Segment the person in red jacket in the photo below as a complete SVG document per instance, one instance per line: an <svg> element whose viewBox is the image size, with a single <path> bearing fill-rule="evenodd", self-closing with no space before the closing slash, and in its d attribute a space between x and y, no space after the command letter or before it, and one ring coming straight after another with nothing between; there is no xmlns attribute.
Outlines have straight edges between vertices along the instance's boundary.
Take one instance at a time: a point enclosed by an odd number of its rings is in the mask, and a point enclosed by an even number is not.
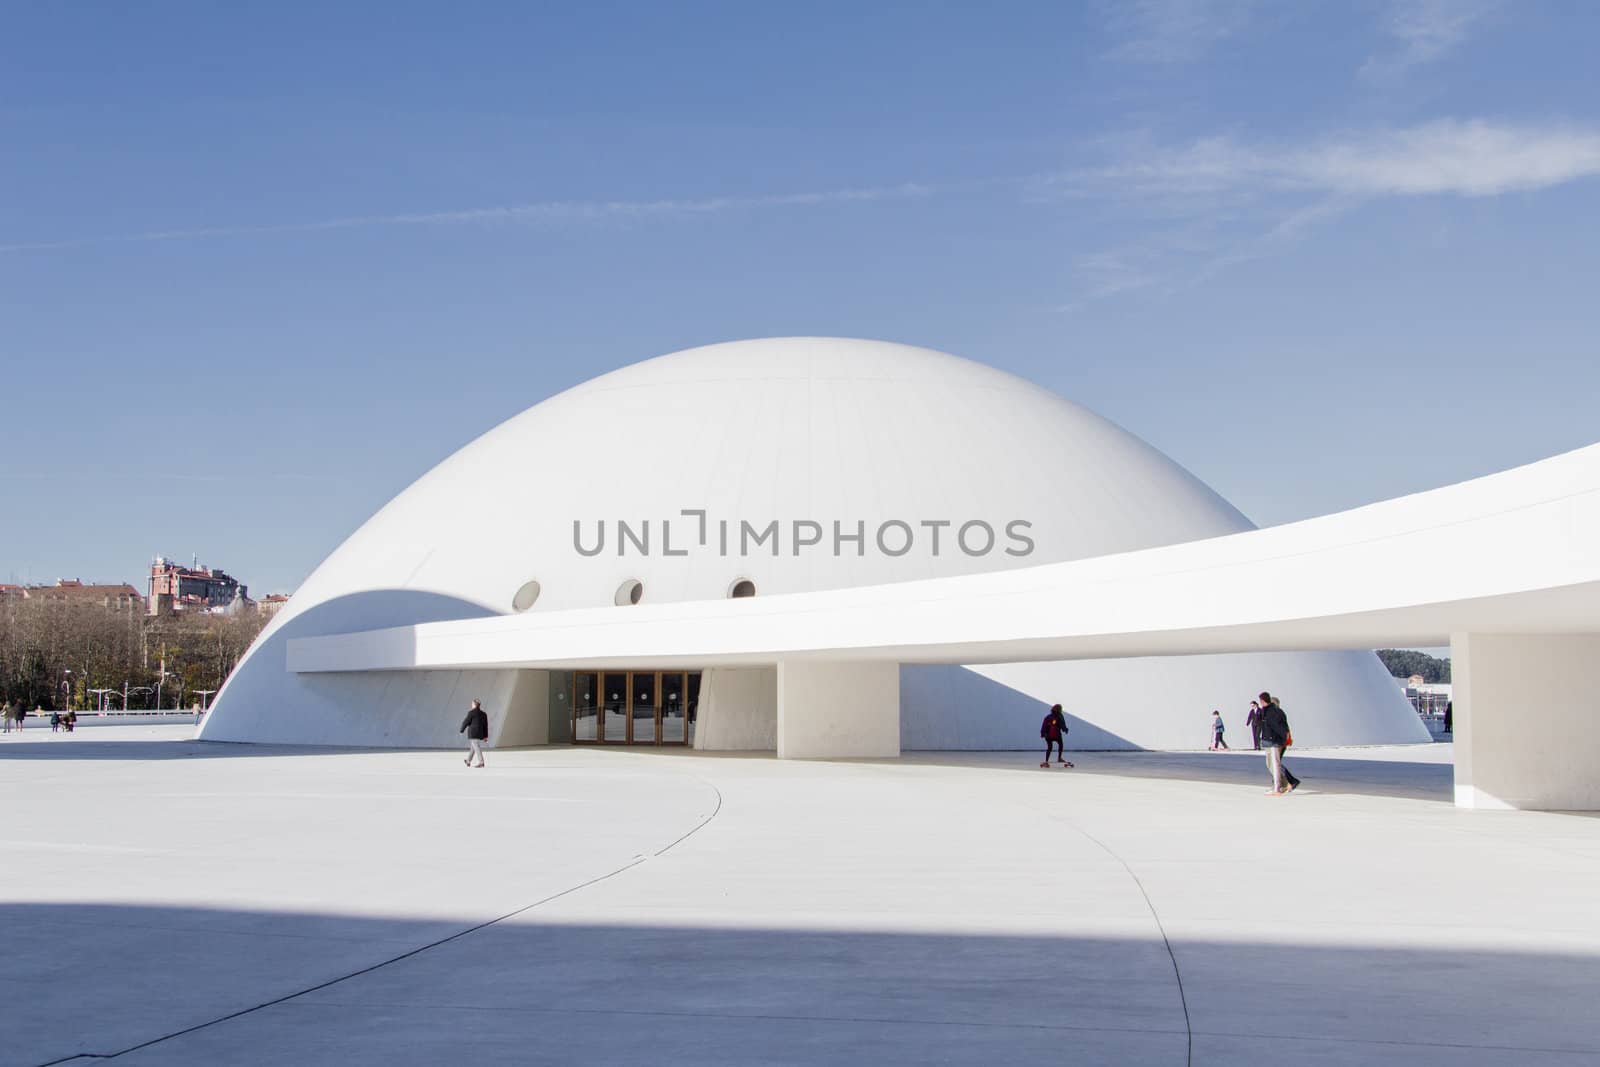
<svg viewBox="0 0 1600 1067"><path fill-rule="evenodd" d="M1074 765L1064 759L1064 738L1069 729L1066 723L1061 705L1055 704L1050 710L1042 722L1040 735L1046 742L1046 758L1040 767L1049 767L1052 748L1056 753L1058 761L1063 768L1070 768Z"/></svg>

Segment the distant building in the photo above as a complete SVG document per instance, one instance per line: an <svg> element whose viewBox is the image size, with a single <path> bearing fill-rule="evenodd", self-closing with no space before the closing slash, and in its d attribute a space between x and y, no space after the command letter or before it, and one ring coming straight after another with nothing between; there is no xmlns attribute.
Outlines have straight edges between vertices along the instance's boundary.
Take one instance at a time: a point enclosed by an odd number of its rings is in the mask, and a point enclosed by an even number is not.
<svg viewBox="0 0 1600 1067"><path fill-rule="evenodd" d="M237 601L248 602L247 587L221 570L195 565L188 567L162 557L156 557L152 564L149 580L147 612L153 615L185 611L207 612L226 609Z"/></svg>
<svg viewBox="0 0 1600 1067"><path fill-rule="evenodd" d="M289 602L289 594L270 594L257 602L257 609L260 614L269 618L273 616Z"/></svg>
<svg viewBox="0 0 1600 1067"><path fill-rule="evenodd" d="M126 583L107 584L85 583L78 579L58 579L54 585L25 586L11 585L0 585L0 597L102 607L109 610L126 611L140 611L145 601L134 587Z"/></svg>
<svg viewBox="0 0 1600 1067"><path fill-rule="evenodd" d="M1451 683L1427 683L1418 675L1408 680L1400 682L1401 688L1412 705L1421 715L1442 717L1446 706L1453 699L1453 688Z"/></svg>

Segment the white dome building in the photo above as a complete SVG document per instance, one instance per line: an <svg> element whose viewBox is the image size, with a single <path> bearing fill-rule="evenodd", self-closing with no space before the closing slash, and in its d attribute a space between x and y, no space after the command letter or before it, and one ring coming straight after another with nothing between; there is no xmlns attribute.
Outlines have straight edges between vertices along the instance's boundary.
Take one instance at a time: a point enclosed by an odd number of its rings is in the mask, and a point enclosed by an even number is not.
<svg viewBox="0 0 1600 1067"><path fill-rule="evenodd" d="M288 639L502 614L804 592L1023 567L1213 537L1252 528L1245 517L1169 458L1093 413L1017 377L942 353L884 342L791 337L713 345L649 360L597 378L538 404L461 449L394 499L331 554L278 614L222 690L200 733L207 740L414 746L454 745L462 707L476 697L490 710L494 744L584 741L693 744L699 748L773 748L773 669L744 667L681 671L499 669L297 674L286 668ZM1079 748L1197 748L1207 743L1211 708L1222 708L1232 744L1249 743L1242 716L1252 694L1264 688L1282 695L1302 744L1421 742L1428 736L1395 684L1371 653L1298 652L1130 660L901 668L901 736L904 749L1032 748L1043 706L1063 702L1074 726L1068 743Z"/></svg>

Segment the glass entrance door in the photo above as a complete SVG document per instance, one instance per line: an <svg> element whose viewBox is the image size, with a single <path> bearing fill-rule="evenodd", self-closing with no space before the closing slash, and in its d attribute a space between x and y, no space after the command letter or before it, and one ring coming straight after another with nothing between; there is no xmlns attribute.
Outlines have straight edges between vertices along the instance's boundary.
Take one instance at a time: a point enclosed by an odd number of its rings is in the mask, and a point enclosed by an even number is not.
<svg viewBox="0 0 1600 1067"><path fill-rule="evenodd" d="M634 672L630 677L632 693L630 709L631 744L654 744L658 741L657 716L658 675L654 673Z"/></svg>
<svg viewBox="0 0 1600 1067"><path fill-rule="evenodd" d="M663 672L660 677L661 704L660 709L660 741L664 744L683 744L688 739L683 673Z"/></svg>
<svg viewBox="0 0 1600 1067"><path fill-rule="evenodd" d="M702 682L702 675L698 672L689 672L686 677L686 695L685 702L687 714L687 728L685 744L692 744L695 738L698 708Z"/></svg>
<svg viewBox="0 0 1600 1067"><path fill-rule="evenodd" d="M573 717L572 738L574 742L593 742L599 739L599 679L595 673L579 672L574 675L572 692L573 706Z"/></svg>
<svg viewBox="0 0 1600 1067"><path fill-rule="evenodd" d="M609 744L628 743L628 675L621 672L605 672L600 675L602 692L602 710L600 740Z"/></svg>
<svg viewBox="0 0 1600 1067"><path fill-rule="evenodd" d="M701 676L699 672L667 671L579 671L572 674L572 743L656 745L692 745Z"/></svg>

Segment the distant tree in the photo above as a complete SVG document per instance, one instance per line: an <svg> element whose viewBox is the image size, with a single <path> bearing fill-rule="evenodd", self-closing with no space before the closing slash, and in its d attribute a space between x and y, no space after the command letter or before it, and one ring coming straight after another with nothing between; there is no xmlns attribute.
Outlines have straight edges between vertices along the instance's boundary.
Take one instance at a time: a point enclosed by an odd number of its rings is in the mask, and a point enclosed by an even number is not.
<svg viewBox="0 0 1600 1067"><path fill-rule="evenodd" d="M230 615L194 614L152 617L131 610L111 610L97 604L78 604L40 598L0 597L0 703L10 699L31 708L60 709L67 701L80 710L90 710L96 701L90 690L155 686L164 654L169 675L162 690L163 705L170 706L195 690L218 690L267 621L253 611Z"/></svg>
<svg viewBox="0 0 1600 1067"><path fill-rule="evenodd" d="M1449 658L1440 659L1416 650L1382 649L1376 652L1386 668L1396 678L1406 679L1419 674L1426 683L1435 684L1451 682L1451 662Z"/></svg>

